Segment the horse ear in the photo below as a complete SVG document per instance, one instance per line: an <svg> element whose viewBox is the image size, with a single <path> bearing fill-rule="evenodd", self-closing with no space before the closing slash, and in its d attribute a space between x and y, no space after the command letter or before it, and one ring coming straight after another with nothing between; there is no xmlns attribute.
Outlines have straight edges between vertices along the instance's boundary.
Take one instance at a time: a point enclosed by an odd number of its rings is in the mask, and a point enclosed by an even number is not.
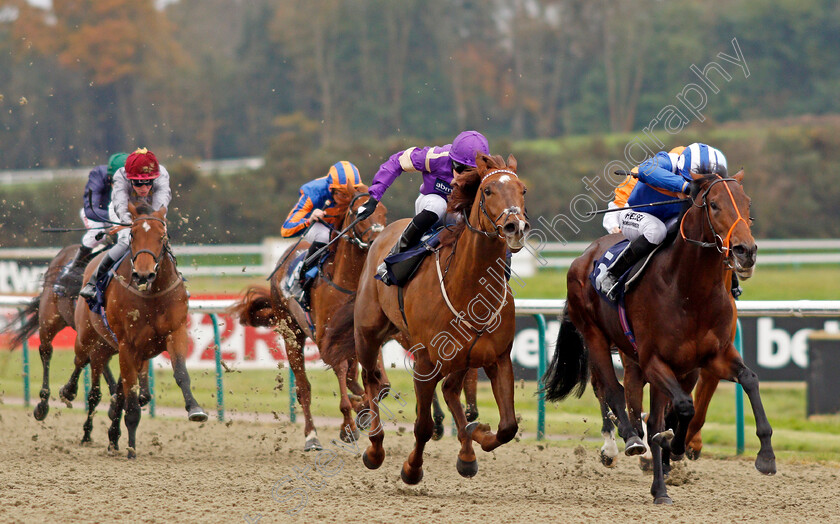
<svg viewBox="0 0 840 524"><path fill-rule="evenodd" d="M161 219L164 219L166 214L167 209L164 205L152 214L156 216Z"/></svg>
<svg viewBox="0 0 840 524"><path fill-rule="evenodd" d="M742 167L733 177L734 179L738 181L739 184L743 185L744 171Z"/></svg>
<svg viewBox="0 0 840 524"><path fill-rule="evenodd" d="M513 154L510 154L507 160L507 165L511 170L515 172L517 168L517 162Z"/></svg>
<svg viewBox="0 0 840 524"><path fill-rule="evenodd" d="M130 202L128 204L128 208L129 212L133 218L136 218L139 214L134 204Z"/></svg>
<svg viewBox="0 0 840 524"><path fill-rule="evenodd" d="M699 174L692 172L690 172L690 174L693 180L699 180L705 177L706 175Z"/></svg>
<svg viewBox="0 0 840 524"><path fill-rule="evenodd" d="M347 193L351 196L355 195L357 191L351 182L352 181L348 178L346 182L345 186Z"/></svg>
<svg viewBox="0 0 840 524"><path fill-rule="evenodd" d="M476 152L476 167L480 170L485 172L488 168L488 162L491 157L481 152Z"/></svg>

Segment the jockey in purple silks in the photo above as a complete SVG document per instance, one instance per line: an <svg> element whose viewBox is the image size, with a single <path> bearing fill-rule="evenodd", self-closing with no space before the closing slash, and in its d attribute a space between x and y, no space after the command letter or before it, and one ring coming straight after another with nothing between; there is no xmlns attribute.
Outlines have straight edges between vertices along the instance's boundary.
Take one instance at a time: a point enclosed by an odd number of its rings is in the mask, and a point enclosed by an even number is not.
<svg viewBox="0 0 840 524"><path fill-rule="evenodd" d="M128 155L127 153L115 153L109 157L108 165L100 165L91 170L85 187L83 208L80 214L85 227L88 228L82 238L80 247L73 259L64 266L53 287L56 294L63 296L67 295L72 274L83 269L92 257L94 249L99 246L105 244L104 231L108 217L108 208L111 201L111 195L114 175L116 171L124 166Z"/></svg>
<svg viewBox="0 0 840 524"><path fill-rule="evenodd" d="M447 207L447 199L452 190L451 183L455 175L462 172L469 167L476 167L476 159L477 153L489 154L488 140L478 131L466 131L459 134L451 144L421 148L412 147L393 155L381 165L370 186L369 191L371 198L358 209L357 217L363 219L371 215L387 189L402 172L422 172L423 180L419 195L415 202L415 215L392 250L392 254L403 252L418 243L423 234L444 217ZM385 285L391 285L383 262L377 271Z"/></svg>

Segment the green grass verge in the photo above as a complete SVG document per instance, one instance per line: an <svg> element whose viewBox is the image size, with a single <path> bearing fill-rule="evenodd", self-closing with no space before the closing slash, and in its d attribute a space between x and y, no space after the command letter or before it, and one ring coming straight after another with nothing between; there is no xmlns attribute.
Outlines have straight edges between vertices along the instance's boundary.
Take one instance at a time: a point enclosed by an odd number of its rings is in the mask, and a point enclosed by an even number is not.
<svg viewBox="0 0 840 524"><path fill-rule="evenodd" d="M786 460L840 462L840 415L806 418L806 390L804 384L768 383L762 385L762 399L773 429L773 444L778 456ZM253 413L289 413L288 369L274 370L233 371L223 375L225 408L228 412ZM593 446L599 446L601 424L598 405L590 387L580 399L570 399L557 404L548 404L546 412L546 433L550 436L564 436L571 442L583 441ZM735 385L722 382L711 404L703 432L704 452L716 456L731 456L735 454L736 439L735 416ZM312 387L313 415L339 418L336 378L331 370L311 370L308 374ZM522 431L531 437L536 434L537 412L536 382L522 381L516 384L515 404ZM384 404L395 414L397 422L413 425L414 393L409 374L405 370L391 369L388 374L394 391L400 392L407 403L403 407L391 398ZM23 394L21 351L0 353L0 390L4 396L20 398ZM213 370L192 370L191 375L194 395L206 409L215 408L216 379ZM183 400L169 369L156 372L156 399L159 406L183 407ZM53 358L51 391L54 398L69 375L73 364L70 351L58 351ZM489 383L480 382L478 395L480 420L495 426L498 422L498 413ZM759 448L748 400L746 400L746 453L753 456ZM33 404L37 400L42 374L36 351L30 354L31 395ZM275 389L278 374L282 377L283 389ZM81 393L73 405L80 408L83 404ZM116 361L111 366L116 371Z"/></svg>

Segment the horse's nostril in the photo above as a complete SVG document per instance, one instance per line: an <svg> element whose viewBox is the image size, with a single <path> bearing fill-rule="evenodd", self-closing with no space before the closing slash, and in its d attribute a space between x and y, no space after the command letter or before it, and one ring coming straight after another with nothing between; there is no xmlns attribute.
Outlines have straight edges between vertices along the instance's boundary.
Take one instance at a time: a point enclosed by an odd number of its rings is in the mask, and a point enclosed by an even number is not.
<svg viewBox="0 0 840 524"><path fill-rule="evenodd" d="M503 230L506 234L510 235L516 233L517 229L517 228L516 224L510 222L506 224L505 223Z"/></svg>
<svg viewBox="0 0 840 524"><path fill-rule="evenodd" d="M531 229L530 223L526 222L523 228L523 233L527 234Z"/></svg>
<svg viewBox="0 0 840 524"><path fill-rule="evenodd" d="M156 273L155 272L151 272L148 277L147 279L150 281L154 280Z"/></svg>

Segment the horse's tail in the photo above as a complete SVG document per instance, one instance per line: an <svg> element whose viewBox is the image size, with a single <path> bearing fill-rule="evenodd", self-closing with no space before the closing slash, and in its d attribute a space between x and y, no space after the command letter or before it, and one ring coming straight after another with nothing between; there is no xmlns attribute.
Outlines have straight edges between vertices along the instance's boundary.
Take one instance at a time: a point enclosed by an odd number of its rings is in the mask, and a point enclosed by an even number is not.
<svg viewBox="0 0 840 524"><path fill-rule="evenodd" d="M335 312L326 327L325 334L319 347L321 359L330 367L334 367L344 361L355 357L354 316L355 295L353 296Z"/></svg>
<svg viewBox="0 0 840 524"><path fill-rule="evenodd" d="M12 350L20 345L37 331L39 327L39 318L40 296L37 296L30 301L25 309L21 310L0 332L5 333L13 330L15 325L20 324L15 331L10 343L9 349Z"/></svg>
<svg viewBox="0 0 840 524"><path fill-rule="evenodd" d="M277 319L272 307L270 296L270 291L264 287L251 287L246 290L245 295L240 301L235 303L227 309L227 313L238 317L239 321L242 325L258 327L272 327L276 325Z"/></svg>
<svg viewBox="0 0 840 524"><path fill-rule="evenodd" d="M555 401L564 400L571 392L579 399L585 390L589 377L588 352L581 335L569 317L567 305L561 317L561 324L552 360L543 378L543 389L548 400Z"/></svg>

